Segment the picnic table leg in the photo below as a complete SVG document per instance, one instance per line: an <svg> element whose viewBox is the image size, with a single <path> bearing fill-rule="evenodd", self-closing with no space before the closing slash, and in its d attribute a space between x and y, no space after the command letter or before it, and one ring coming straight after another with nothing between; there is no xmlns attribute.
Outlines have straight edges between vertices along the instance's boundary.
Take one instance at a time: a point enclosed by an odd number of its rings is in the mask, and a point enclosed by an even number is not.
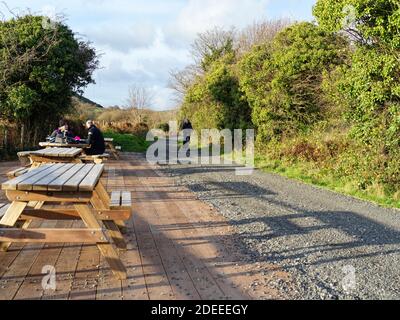
<svg viewBox="0 0 400 320"><path fill-rule="evenodd" d="M117 150L116 150L114 145L112 144L114 143L108 142L107 141L107 145L115 159L115 160L119 160L120 158Z"/></svg>
<svg viewBox="0 0 400 320"><path fill-rule="evenodd" d="M97 243L97 246L101 253L104 257L108 263L112 271L119 279L123 280L127 278L127 274L126 269L119 257L117 252L111 243ZM75 208L78 212L85 224L89 228L102 229L100 222L96 218L90 208L87 204L75 204Z"/></svg>
<svg viewBox="0 0 400 320"><path fill-rule="evenodd" d="M35 169L41 166L42 163L38 162L32 162L30 169L31 170Z"/></svg>
<svg viewBox="0 0 400 320"><path fill-rule="evenodd" d="M26 229L29 228L29 227L32 222L32 221L30 218L29 220L25 220L17 221L15 225L20 228L22 229ZM27 204L27 206L32 207L36 209L40 209L43 206L44 202L42 201L29 201ZM8 251L8 249L11 245L13 243L9 242L3 242L2 244L1 242L0 250L6 252L4 251Z"/></svg>
<svg viewBox="0 0 400 320"><path fill-rule="evenodd" d="M127 246L125 241L118 227L114 221L110 220L106 220L102 222L108 230L108 233L117 247L117 248L122 250L126 250ZM104 210L109 209L102 199L101 198L101 197L95 189L91 202L94 208L100 210Z"/></svg>
<svg viewBox="0 0 400 320"><path fill-rule="evenodd" d="M111 150L113 155L116 160L120 160L119 154L115 148L113 146Z"/></svg>
<svg viewBox="0 0 400 320"><path fill-rule="evenodd" d="M25 202L14 201L7 210L3 217L1 218L0 223L0 227L4 226L9 227L13 227L16 223L27 205L27 203ZM7 251L9 247L11 244L11 242L0 242L0 251Z"/></svg>

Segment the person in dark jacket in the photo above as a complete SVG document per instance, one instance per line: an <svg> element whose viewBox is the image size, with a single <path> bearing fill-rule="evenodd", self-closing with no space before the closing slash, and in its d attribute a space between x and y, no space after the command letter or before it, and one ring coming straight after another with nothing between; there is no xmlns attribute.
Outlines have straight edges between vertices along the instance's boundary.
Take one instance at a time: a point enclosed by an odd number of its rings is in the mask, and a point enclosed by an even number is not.
<svg viewBox="0 0 400 320"><path fill-rule="evenodd" d="M88 128L88 136L87 143L90 144L90 148L86 149L86 151L85 151L87 155L96 155L103 154L105 151L105 144L103 135L101 131L94 124L92 120L88 120L86 123L86 127Z"/></svg>
<svg viewBox="0 0 400 320"><path fill-rule="evenodd" d="M182 130L193 130L192 124L191 123L188 119L184 119L183 123L182 124ZM190 134L185 137L185 141L183 142L187 143L190 142Z"/></svg>

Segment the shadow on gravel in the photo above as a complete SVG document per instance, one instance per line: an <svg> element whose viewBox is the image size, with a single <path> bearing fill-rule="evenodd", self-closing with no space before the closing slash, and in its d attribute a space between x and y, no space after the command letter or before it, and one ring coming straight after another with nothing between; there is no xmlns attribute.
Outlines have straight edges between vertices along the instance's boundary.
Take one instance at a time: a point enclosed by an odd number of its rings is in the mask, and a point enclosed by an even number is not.
<svg viewBox="0 0 400 320"><path fill-rule="evenodd" d="M400 232L392 228L370 219L360 213L349 211L309 211L290 203L276 199L277 192L243 181L235 181L223 182L206 180L202 183L194 183L186 186L195 193L203 193L200 198L204 200L253 198L284 210L288 214L269 212L260 217L241 218L240 214L228 217L233 225L242 226L253 224L262 224L265 231L243 232L240 236L242 240L268 241L274 238L281 238L284 243L290 236L309 236L312 241L316 232L326 230L338 234L339 238L332 237L318 240L320 244L312 244L305 246L299 246L278 250L268 249L268 256L278 262L283 260L303 258L310 254L321 252L321 256L310 264L316 265L352 259L364 258L399 252L400 249L387 248L383 246L400 244ZM206 167L174 168L167 171L176 175L205 172L209 173L216 169L214 166ZM261 261L270 259L260 255L242 241L247 250L257 259ZM370 247L368 252L358 252L352 249ZM197 227L214 227L198 222ZM222 165L223 170L230 171L235 170ZM335 251L334 255L327 255L326 253ZM247 208L240 208L242 212Z"/></svg>
<svg viewBox="0 0 400 320"><path fill-rule="evenodd" d="M272 191L262 187L246 182L237 182L233 181L229 182L223 182L207 181L207 187L203 184L192 184L188 186L189 190L196 192L217 191L223 189L225 190L221 193L220 197L224 198L229 197L237 198L244 197L257 197L263 196L276 195L276 193ZM215 195L213 198L217 198Z"/></svg>
<svg viewBox="0 0 400 320"><path fill-rule="evenodd" d="M190 166L179 168L181 167L176 167L171 170L171 168L167 166L169 165L164 165L160 164L161 167L160 172L164 171L164 170L168 172L170 176L174 177L178 176L194 174L208 173L217 172L230 172L234 173L235 169L238 166L220 165L214 165L194 166Z"/></svg>

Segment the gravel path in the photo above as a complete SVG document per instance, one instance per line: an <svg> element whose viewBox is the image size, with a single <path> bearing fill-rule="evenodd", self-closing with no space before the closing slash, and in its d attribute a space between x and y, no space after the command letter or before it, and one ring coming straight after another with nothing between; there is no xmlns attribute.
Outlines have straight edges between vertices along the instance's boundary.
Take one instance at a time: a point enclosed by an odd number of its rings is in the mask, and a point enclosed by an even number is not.
<svg viewBox="0 0 400 320"><path fill-rule="evenodd" d="M198 198L212 205L236 227L238 235L238 241L251 261L266 261L280 265L293 276L294 285L289 286L278 283L279 289L285 291L288 297L295 297L299 299L400 299L400 211L382 208L376 205L288 179L278 175L261 172L257 170L250 176L236 176L234 168L229 166L162 165L159 170L164 174L174 177L176 184L186 186L196 194Z"/></svg>

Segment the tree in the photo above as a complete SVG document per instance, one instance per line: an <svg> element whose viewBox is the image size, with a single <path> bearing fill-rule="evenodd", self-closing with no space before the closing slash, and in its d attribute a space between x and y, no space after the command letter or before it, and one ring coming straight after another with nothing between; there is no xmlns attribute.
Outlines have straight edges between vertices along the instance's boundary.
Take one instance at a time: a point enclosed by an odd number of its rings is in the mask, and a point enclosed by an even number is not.
<svg viewBox="0 0 400 320"><path fill-rule="evenodd" d="M272 42L276 35L278 33L291 24L290 20L286 19L280 19L272 21L267 21L255 22L247 27L239 33L237 41L237 46L240 56L251 50L254 46L268 43Z"/></svg>
<svg viewBox="0 0 400 320"><path fill-rule="evenodd" d="M214 29L198 34L196 39L192 45L191 52L194 58L195 64L200 71L200 73L207 71L211 64L215 61L234 50L235 30L233 29L227 31L221 28L215 27Z"/></svg>
<svg viewBox="0 0 400 320"><path fill-rule="evenodd" d="M175 91L176 95L176 100L178 103L182 103L185 96L188 90L193 83L197 75L195 65L191 65L186 67L182 70L171 70L170 75L169 88Z"/></svg>
<svg viewBox="0 0 400 320"><path fill-rule="evenodd" d="M151 107L153 105L154 99L154 93L151 89L144 87L136 85L134 85L130 87L129 92L128 104L130 108L138 109L142 109Z"/></svg>
<svg viewBox="0 0 400 320"><path fill-rule="evenodd" d="M51 28L43 28L43 21L44 17L29 15L21 17L15 17L9 20L0 22L0 64L2 72L0 82L0 118L19 123L25 126L28 132L40 130L41 135L45 134L54 123L61 117L69 111L71 104L71 98L74 92L81 93L81 89L90 83L94 83L92 75L98 65L98 61L95 51L88 42L77 39L73 32L64 24L60 22L53 23Z"/></svg>
<svg viewBox="0 0 400 320"><path fill-rule="evenodd" d="M332 32L348 31L349 27L341 23L350 7L353 17L352 31L357 33L362 41L357 41L350 66L345 69L338 84L338 88L347 103L348 111L348 116L355 124L353 134L366 144L373 144L373 141L384 139L384 143L375 143L384 146L383 152L388 153L389 149L397 150L400 145L400 126L399 122L400 106L400 34L399 30L400 22L400 2L393 0L342 0L338 1L328 0L319 0L314 9L314 13L322 29Z"/></svg>
<svg viewBox="0 0 400 320"><path fill-rule="evenodd" d="M313 11L319 25L327 31L332 32L344 31L355 37L359 43L377 46L384 44L393 49L400 49L400 34L399 30L400 22L400 2L397 0L318 0Z"/></svg>
<svg viewBox="0 0 400 320"><path fill-rule="evenodd" d="M176 99L178 103L183 103L186 95L191 87L194 86L196 81L206 73L213 63L227 54L235 52L235 38L236 34L234 29L229 30L227 31L216 26L215 28L199 34L197 36L191 47L191 52L193 59L193 63L182 70L174 70L170 72L171 79L170 77L169 87L175 91L176 95Z"/></svg>
<svg viewBox="0 0 400 320"><path fill-rule="evenodd" d="M396 0L319 0L314 9L314 13L321 27L330 32L351 32L358 35L350 65L344 68L340 78L337 82L337 90L342 96L342 103L346 105L347 110L346 115L353 125L351 132L353 136L367 148L376 154L377 163L376 168L370 169L378 178L379 182L398 190L400 183L399 175L394 172L400 172L400 34L399 30L400 22L400 3ZM353 21L351 28L342 22L349 7L352 11Z"/></svg>
<svg viewBox="0 0 400 320"><path fill-rule="evenodd" d="M138 122L142 122L143 118L142 112L144 108L149 108L153 105L154 97L154 93L151 89L136 85L130 86L129 92L128 105L131 111L134 121Z"/></svg>
<svg viewBox="0 0 400 320"><path fill-rule="evenodd" d="M328 34L311 23L299 23L289 27L278 33L273 42L258 46L245 55L239 64L241 87L248 99L253 110L252 119L258 130L258 138L267 141L272 138L278 138L284 133L289 134L314 123L320 118L323 107L321 87L324 71L329 71L343 62L342 53L347 44L342 38Z"/></svg>
<svg viewBox="0 0 400 320"><path fill-rule="evenodd" d="M207 68L203 74L197 76L191 85L187 90L182 110L184 117L191 119L196 129L210 128L225 129L248 129L251 123L250 108L239 86L239 80L236 74L235 67L236 61L236 54L232 48L226 51L218 58L214 55L213 60L208 56L203 57L207 62Z"/></svg>

